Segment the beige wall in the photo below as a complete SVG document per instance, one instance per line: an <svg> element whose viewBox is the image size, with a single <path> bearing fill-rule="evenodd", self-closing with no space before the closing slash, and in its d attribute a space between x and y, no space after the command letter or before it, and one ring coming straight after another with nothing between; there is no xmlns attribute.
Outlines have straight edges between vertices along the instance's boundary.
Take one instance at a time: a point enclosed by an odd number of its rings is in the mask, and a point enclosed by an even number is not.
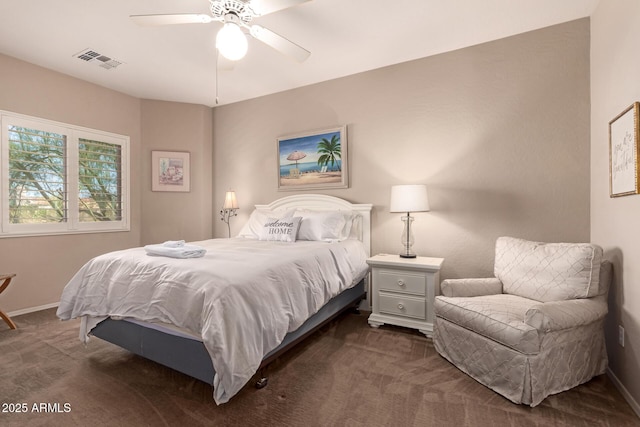
<svg viewBox="0 0 640 427"><path fill-rule="evenodd" d="M388 213L391 184L425 183L428 187L432 212L415 214L416 250L421 255L445 257L443 277L487 276L492 274L494 241L502 234L546 241L589 241L589 22L587 18L490 43L214 109L214 144L215 202L222 203L225 190L235 188L241 208L238 218L232 220L232 233L237 233L256 203L264 203L291 193L277 191L276 138L280 135L347 124L351 188L324 192L361 203L374 203L372 252L398 253L402 228L400 215ZM226 236L226 227L214 218L216 237Z"/></svg>
<svg viewBox="0 0 640 427"><path fill-rule="evenodd" d="M141 226L141 244L157 243L169 240L181 240L194 241L207 239L212 237L212 139L212 115L211 108L198 105L159 101L143 100L142 105L142 187L143 220ZM190 153L190 170L191 192L151 192L151 152L156 150L165 151L184 151Z"/></svg>
<svg viewBox="0 0 640 427"><path fill-rule="evenodd" d="M591 239L605 248L606 256L614 262L614 283L610 293L610 311L606 328L608 340L609 368L623 387L623 391L631 401L636 411L640 415L640 312L640 271L637 266L640 255L640 195L609 198L608 133L608 123L621 112L635 101L640 101L640 57L638 53L638 41L640 37L640 3L635 0L620 0L615 2L601 1L591 20L591 95L592 99L591 120ZM618 324L625 328L625 347L618 345Z"/></svg>
<svg viewBox="0 0 640 427"><path fill-rule="evenodd" d="M133 170L139 169L140 159L140 101L135 98L5 56L0 54L0 109L130 136L131 165ZM132 173L131 182L131 232L126 232L19 238L0 238L0 271L18 275L0 298L0 307L8 312L51 304L58 301L63 287L76 271L91 257L109 251L138 245L140 240L140 227L141 213L139 176Z"/></svg>

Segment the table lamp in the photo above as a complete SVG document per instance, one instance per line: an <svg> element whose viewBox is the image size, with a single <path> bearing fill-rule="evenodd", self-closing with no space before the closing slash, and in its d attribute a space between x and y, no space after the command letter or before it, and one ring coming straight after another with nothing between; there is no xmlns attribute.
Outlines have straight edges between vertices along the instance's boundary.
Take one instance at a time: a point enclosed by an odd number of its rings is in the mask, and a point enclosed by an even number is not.
<svg viewBox="0 0 640 427"><path fill-rule="evenodd" d="M427 190L425 185L394 185L391 189L390 213L407 213L400 219L405 223L401 239L404 249L400 256L403 258L414 258L417 256L412 250L414 239L413 232L411 226L414 219L411 215L412 212L424 212L430 210L428 199Z"/></svg>

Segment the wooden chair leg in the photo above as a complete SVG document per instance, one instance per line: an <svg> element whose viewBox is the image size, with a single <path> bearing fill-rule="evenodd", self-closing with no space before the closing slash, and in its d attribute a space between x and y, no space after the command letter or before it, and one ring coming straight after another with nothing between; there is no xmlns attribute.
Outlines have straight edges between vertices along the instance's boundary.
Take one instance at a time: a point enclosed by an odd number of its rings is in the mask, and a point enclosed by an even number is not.
<svg viewBox="0 0 640 427"><path fill-rule="evenodd" d="M0 317L6 322L10 329L17 329L17 328L15 324L12 320L7 314L0 310Z"/></svg>
<svg viewBox="0 0 640 427"><path fill-rule="evenodd" d="M0 279L2 282L0 285L0 294L7 288L10 283L12 278L15 277L15 274L0 274ZM0 310L0 316L7 324L11 329L17 329L15 324L7 314Z"/></svg>

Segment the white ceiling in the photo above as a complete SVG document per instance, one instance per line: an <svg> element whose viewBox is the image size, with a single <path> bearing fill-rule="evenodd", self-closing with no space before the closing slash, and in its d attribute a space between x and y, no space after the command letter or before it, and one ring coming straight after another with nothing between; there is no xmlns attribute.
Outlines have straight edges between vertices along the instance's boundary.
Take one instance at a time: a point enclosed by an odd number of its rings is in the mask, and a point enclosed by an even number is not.
<svg viewBox="0 0 640 427"><path fill-rule="evenodd" d="M250 37L248 54L232 68L217 72L219 105L240 101L457 49L572 20L590 16L600 0L313 0L297 6L257 18L253 21L287 38L313 52L308 60L300 64ZM214 106L216 97L215 35L220 23L143 27L133 23L128 16L139 14L186 13L209 13L209 0L0 0L0 52L35 64L140 98L192 103ZM73 56L88 48L122 62L117 68L106 70L94 62L87 63Z"/></svg>

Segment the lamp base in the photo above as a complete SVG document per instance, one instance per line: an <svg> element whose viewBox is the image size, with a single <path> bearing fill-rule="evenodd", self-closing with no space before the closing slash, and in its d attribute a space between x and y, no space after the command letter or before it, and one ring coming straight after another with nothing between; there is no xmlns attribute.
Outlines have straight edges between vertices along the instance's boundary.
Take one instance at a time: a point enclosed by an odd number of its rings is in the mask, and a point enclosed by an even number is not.
<svg viewBox="0 0 640 427"><path fill-rule="evenodd" d="M410 212L407 212L407 215L401 218L404 223L404 227L402 236L401 241L404 247L403 251L398 255L402 258L415 258L418 256L413 252L412 247L414 240L411 225L414 219L411 217Z"/></svg>

